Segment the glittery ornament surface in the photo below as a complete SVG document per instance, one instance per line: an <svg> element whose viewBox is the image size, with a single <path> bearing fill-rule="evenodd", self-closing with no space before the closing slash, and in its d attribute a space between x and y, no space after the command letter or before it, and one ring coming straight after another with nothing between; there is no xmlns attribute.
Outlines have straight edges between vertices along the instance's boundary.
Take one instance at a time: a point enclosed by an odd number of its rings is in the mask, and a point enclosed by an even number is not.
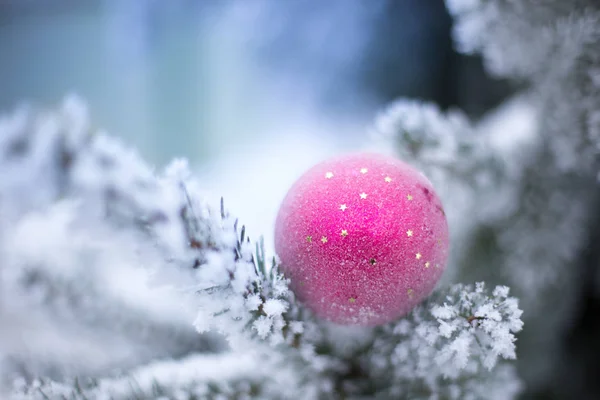
<svg viewBox="0 0 600 400"><path fill-rule="evenodd" d="M281 261L283 271L291 280L292 289L300 300L318 316L341 324L376 325L385 323L403 316L430 294L445 268L448 249L448 228L443 208L430 182L416 169L396 159L377 154L355 154L337 158L318 164L305 173L292 187L281 205L275 226L275 247Z"/></svg>

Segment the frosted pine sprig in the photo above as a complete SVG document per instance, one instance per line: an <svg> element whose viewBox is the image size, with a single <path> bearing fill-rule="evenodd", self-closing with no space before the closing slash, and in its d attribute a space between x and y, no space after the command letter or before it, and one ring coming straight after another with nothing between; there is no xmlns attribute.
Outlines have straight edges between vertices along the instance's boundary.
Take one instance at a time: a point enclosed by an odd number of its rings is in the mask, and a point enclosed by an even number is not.
<svg viewBox="0 0 600 400"><path fill-rule="evenodd" d="M521 330L523 325L517 299L510 297L508 287L498 286L490 293L481 282L474 287L467 285L454 285L445 296L438 298L439 304L434 304L434 299L414 311L409 317L383 329L376 337L373 347L373 352L366 357L370 366L389 379L389 394L407 396L411 398L426 398L430 395L457 392L463 394L453 398L467 398L468 394L464 387L454 383L459 379L473 386L490 384L497 379L506 379L506 393L499 398L511 398L520 389L515 371L508 365L496 366L499 359L515 359L515 334ZM497 373L505 368L507 373Z"/></svg>
<svg viewBox="0 0 600 400"><path fill-rule="evenodd" d="M436 363L441 366L449 363L453 366L443 373L448 374L457 368L461 369L467 366L471 345L476 343L477 353L483 366L490 370L496 365L498 358L509 359L515 359L515 333L519 332L523 326L521 319L522 312L518 307L518 302L516 298L509 297L509 288L505 286L498 286L493 290L491 298L486 295L483 283L478 283L473 291L469 291L470 288L458 285L453 288L446 298L443 304L431 307L431 314L439 325L436 333L426 330L425 337L428 342L433 343L449 340L436 358Z"/></svg>

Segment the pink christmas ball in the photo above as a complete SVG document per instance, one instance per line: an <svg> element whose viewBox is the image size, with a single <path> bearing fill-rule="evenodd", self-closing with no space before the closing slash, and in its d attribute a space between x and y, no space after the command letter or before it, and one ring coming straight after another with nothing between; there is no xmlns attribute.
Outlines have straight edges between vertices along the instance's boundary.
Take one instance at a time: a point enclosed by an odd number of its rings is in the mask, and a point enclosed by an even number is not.
<svg viewBox="0 0 600 400"><path fill-rule="evenodd" d="M431 293L445 268L448 251L448 227L443 207L429 180L416 169L399 160L378 154L367 153L342 156L321 163L313 167L298 179L287 194L278 213L275 230L275 246L284 274L291 280L291 287L298 299L318 316L336 323L369 326L379 325L396 319L406 314Z"/></svg>

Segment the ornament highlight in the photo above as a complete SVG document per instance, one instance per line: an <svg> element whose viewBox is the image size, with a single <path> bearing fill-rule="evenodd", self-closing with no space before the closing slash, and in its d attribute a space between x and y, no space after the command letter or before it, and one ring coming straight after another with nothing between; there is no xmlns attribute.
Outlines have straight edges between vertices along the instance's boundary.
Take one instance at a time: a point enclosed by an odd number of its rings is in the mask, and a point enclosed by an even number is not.
<svg viewBox="0 0 600 400"><path fill-rule="evenodd" d="M396 319L406 314L431 293L445 269L448 251L448 227L443 207L429 180L416 169L397 159L377 154L363 153L343 156L323 162L311 168L296 181L285 197L278 214L275 229L275 249L280 259L283 272L291 281L291 287L298 299L318 316L336 323L369 326L379 325Z"/></svg>

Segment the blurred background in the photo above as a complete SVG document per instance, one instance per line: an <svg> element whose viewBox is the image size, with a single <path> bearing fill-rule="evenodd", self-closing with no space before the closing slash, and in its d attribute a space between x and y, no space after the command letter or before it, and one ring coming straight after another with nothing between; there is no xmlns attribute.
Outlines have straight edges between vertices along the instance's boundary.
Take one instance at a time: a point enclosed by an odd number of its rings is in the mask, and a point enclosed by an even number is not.
<svg viewBox="0 0 600 400"><path fill-rule="evenodd" d="M267 248L272 250L272 231L279 203L294 180L310 166L330 156L362 149L369 143L368 131L377 112L399 96L432 101L444 108L459 107L476 120L515 91L508 83L491 79L484 72L480 58L459 55L452 49L451 21L442 0L9 0L0 0L0 113L7 113L23 103L54 107L66 94L76 93L88 103L92 122L137 150L145 160L160 169L175 157L187 157L211 200L224 196L227 208L247 226L252 238L264 234ZM590 365L597 364L600 303L589 300L583 289L581 303L570 331L565 332L566 357L555 386L564 386L562 398L572 398L568 382L579 376L599 384ZM582 265L598 265L600 250L582 255ZM526 398L557 398L550 389ZM596 249L600 228L591 236L589 249Z"/></svg>
<svg viewBox="0 0 600 400"><path fill-rule="evenodd" d="M263 234L269 248L276 211L287 189L304 170L330 155L361 149L368 140L367 132L377 111L399 96L435 101L444 108L458 106L476 118L503 99L511 90L505 83L488 79L478 59L458 55L452 50L451 21L442 0L287 0L142 0L0 0L0 108L4 113L25 102L52 106L68 93L76 93L88 103L94 125L122 138L158 169L176 157L188 158L211 198L225 197L227 207L247 225L252 235Z"/></svg>

